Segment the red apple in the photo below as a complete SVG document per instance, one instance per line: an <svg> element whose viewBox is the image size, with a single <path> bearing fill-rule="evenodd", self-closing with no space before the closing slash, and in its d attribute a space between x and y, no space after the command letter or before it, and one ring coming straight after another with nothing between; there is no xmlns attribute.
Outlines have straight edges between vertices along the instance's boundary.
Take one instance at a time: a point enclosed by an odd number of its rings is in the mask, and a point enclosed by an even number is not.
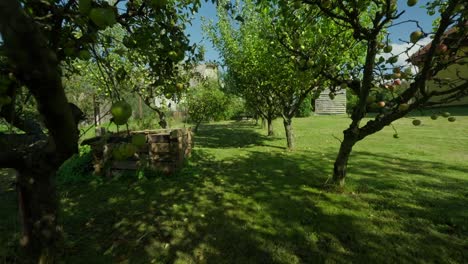
<svg viewBox="0 0 468 264"><path fill-rule="evenodd" d="M442 54L446 52L447 52L448 48L447 45L443 44L439 44L436 48L436 54Z"/></svg>
<svg viewBox="0 0 468 264"><path fill-rule="evenodd" d="M401 85L401 80L400 79L396 79L395 81L394 79L394 85Z"/></svg>
<svg viewBox="0 0 468 264"><path fill-rule="evenodd" d="M377 103L379 107L384 107L385 106L385 102L383 101L381 101Z"/></svg>

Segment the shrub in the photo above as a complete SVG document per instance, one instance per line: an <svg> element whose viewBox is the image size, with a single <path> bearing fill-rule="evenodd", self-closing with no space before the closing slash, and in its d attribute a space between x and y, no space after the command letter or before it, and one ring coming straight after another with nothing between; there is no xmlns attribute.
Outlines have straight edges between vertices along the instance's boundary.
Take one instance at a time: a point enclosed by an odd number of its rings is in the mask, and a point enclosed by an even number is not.
<svg viewBox="0 0 468 264"><path fill-rule="evenodd" d="M191 88L188 92L185 102L188 114L189 121L195 123L195 132L201 123L214 120L215 122L226 118L226 113L228 109L229 101L226 95L221 91L217 82L213 81L208 81L206 82Z"/></svg>
<svg viewBox="0 0 468 264"><path fill-rule="evenodd" d="M65 161L59 169L57 173L57 178L58 182L64 184L69 183L84 182L93 179L92 172L92 159L91 148L88 146L84 146L79 149L79 154L76 154L69 159Z"/></svg>
<svg viewBox="0 0 468 264"><path fill-rule="evenodd" d="M346 107L346 111L348 114L352 113L353 110L357 104L358 100L358 98L356 94L351 89L347 89L346 94L346 100L347 98Z"/></svg>
<svg viewBox="0 0 468 264"><path fill-rule="evenodd" d="M312 111L312 103L311 96L307 96L304 100L300 105L296 113L296 117L307 117L311 115Z"/></svg>

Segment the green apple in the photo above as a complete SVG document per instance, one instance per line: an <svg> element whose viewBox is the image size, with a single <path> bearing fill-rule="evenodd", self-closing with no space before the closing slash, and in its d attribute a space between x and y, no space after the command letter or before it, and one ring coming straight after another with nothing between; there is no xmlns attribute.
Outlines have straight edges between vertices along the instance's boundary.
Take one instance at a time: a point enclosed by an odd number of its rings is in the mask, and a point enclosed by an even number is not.
<svg viewBox="0 0 468 264"><path fill-rule="evenodd" d="M177 82L176 87L178 91L182 91L184 87L184 84L182 83L178 83Z"/></svg>
<svg viewBox="0 0 468 264"><path fill-rule="evenodd" d="M431 119L434 120L438 119L438 115L437 114L433 114L432 116L431 114Z"/></svg>
<svg viewBox="0 0 468 264"><path fill-rule="evenodd" d="M386 53L390 53L392 50L393 49L391 45L388 45L384 47L383 51Z"/></svg>
<svg viewBox="0 0 468 264"><path fill-rule="evenodd" d="M393 56L387 59L387 63L393 64L397 62L398 60L398 56Z"/></svg>
<svg viewBox="0 0 468 264"><path fill-rule="evenodd" d="M456 118L452 116L448 118L448 121L451 122L455 122L456 120Z"/></svg>
<svg viewBox="0 0 468 264"><path fill-rule="evenodd" d="M412 121L412 123L414 126L418 126L421 125L421 121L422 120L416 119Z"/></svg>
<svg viewBox="0 0 468 264"><path fill-rule="evenodd" d="M177 52L175 51L170 51L168 54L169 58L174 61L178 61L178 57L179 57Z"/></svg>
<svg viewBox="0 0 468 264"><path fill-rule="evenodd" d="M130 105L127 102L123 101L118 101L111 106L111 113L114 119L114 123L118 125L122 125L126 123L132 114L132 109Z"/></svg>
<svg viewBox="0 0 468 264"><path fill-rule="evenodd" d="M413 43L415 43L420 40L423 36L423 32L419 31L415 31L410 34L410 41Z"/></svg>
<svg viewBox="0 0 468 264"><path fill-rule="evenodd" d="M92 22L97 25L100 29L105 29L106 27L114 25L117 22L114 10L111 8L94 8L89 12L89 16Z"/></svg>
<svg viewBox="0 0 468 264"><path fill-rule="evenodd" d="M442 115L444 117L450 117L451 114L448 112L443 112Z"/></svg>
<svg viewBox="0 0 468 264"><path fill-rule="evenodd" d="M417 4L418 0L408 0L407 3L407 5L411 7Z"/></svg>
<svg viewBox="0 0 468 264"><path fill-rule="evenodd" d="M81 50L79 53L78 57L82 60L87 60L91 59L91 53L87 50Z"/></svg>

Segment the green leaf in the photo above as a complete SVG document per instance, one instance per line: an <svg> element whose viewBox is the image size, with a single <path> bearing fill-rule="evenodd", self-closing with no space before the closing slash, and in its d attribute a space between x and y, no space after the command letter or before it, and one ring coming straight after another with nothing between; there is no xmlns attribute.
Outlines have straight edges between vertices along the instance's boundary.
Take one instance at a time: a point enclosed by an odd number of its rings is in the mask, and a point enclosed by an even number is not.
<svg viewBox="0 0 468 264"><path fill-rule="evenodd" d="M90 11L92 7L92 0L79 0L78 5L80 14L83 15L87 15Z"/></svg>

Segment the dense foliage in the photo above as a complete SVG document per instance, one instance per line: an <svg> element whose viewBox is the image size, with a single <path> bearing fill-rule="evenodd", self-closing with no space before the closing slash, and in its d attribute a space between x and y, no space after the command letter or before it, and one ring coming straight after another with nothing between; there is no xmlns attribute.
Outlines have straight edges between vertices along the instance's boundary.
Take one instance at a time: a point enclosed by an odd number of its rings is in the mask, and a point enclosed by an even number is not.
<svg viewBox="0 0 468 264"><path fill-rule="evenodd" d="M202 122L213 121L218 121L224 119L230 118L229 113L229 99L220 88L217 80L208 80L188 89L188 90L185 100L185 107L188 115L189 121L195 123L195 127L194 131L196 132Z"/></svg>

